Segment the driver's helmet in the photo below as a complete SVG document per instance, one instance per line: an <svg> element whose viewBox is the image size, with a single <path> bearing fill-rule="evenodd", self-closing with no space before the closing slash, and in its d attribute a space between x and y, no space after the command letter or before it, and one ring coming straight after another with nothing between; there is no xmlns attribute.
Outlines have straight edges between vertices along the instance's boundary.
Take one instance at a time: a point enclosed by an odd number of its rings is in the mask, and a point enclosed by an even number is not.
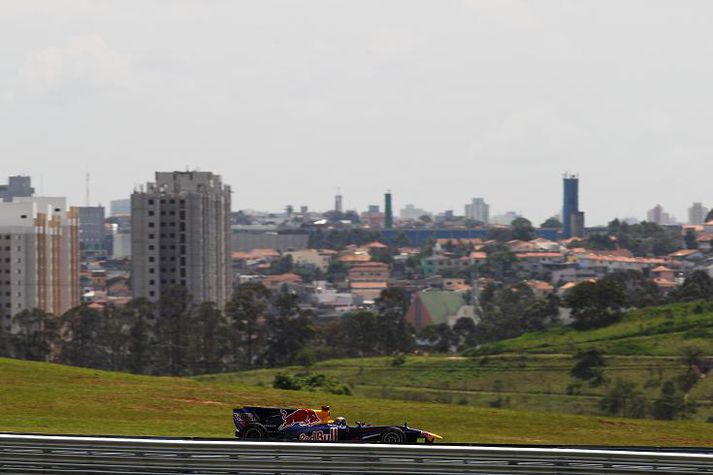
<svg viewBox="0 0 713 475"><path fill-rule="evenodd" d="M335 420L335 424L339 426L345 426L347 425L347 421L346 418L342 417L337 417Z"/></svg>

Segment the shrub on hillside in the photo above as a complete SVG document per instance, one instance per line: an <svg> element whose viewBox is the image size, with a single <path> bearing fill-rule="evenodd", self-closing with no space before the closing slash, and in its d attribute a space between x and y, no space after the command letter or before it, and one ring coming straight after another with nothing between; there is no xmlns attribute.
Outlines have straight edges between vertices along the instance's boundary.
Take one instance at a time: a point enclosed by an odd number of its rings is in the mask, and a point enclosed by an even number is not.
<svg viewBox="0 0 713 475"><path fill-rule="evenodd" d="M274 378L273 387L277 389L317 391L327 392L332 394L345 395L351 395L351 390L347 385L340 382L336 379L319 373L307 373L299 375L292 375L285 373L277 373Z"/></svg>

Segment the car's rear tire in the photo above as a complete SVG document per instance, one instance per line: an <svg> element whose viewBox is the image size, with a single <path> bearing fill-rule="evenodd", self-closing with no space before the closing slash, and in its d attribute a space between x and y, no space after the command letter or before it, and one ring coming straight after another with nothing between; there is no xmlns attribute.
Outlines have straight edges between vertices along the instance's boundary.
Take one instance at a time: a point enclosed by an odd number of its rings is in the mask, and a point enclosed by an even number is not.
<svg viewBox="0 0 713 475"><path fill-rule="evenodd" d="M244 439L258 440L267 438L267 431L265 427L261 424L257 423L251 423L245 427L245 428L242 432L241 438Z"/></svg>
<svg viewBox="0 0 713 475"><path fill-rule="evenodd" d="M382 432L381 439L381 443L394 444L401 444L405 443L406 439L405 434L403 430L397 427L392 427Z"/></svg>

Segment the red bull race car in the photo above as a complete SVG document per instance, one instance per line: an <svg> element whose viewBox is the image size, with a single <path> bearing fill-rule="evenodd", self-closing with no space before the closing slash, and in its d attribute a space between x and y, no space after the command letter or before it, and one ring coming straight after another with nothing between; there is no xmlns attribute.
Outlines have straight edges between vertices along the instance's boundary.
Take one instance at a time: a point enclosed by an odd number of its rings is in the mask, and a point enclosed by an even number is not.
<svg viewBox="0 0 713 475"><path fill-rule="evenodd" d="M233 419L236 427L235 436L241 439L268 439L290 441L317 441L376 442L397 444L404 443L415 443L422 439L429 444L443 437L430 432L409 427L405 424L401 426L373 426L360 422L350 427L344 417L331 418L329 406L324 406L320 409L301 408L297 409L252 406L233 409Z"/></svg>

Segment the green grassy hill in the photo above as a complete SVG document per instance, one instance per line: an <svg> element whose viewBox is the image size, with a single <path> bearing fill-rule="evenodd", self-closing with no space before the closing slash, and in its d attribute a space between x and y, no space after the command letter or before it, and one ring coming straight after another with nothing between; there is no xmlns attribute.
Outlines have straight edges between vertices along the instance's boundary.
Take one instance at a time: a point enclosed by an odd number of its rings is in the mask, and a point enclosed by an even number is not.
<svg viewBox="0 0 713 475"><path fill-rule="evenodd" d="M345 415L351 420L364 420L374 423L400 423L406 420L412 425L441 433L451 442L542 444L678 445L713 445L713 424L694 422L666 422L566 415L553 413L500 410L429 403L417 403L352 396L338 396L296 391L281 391L238 383L206 382L183 378L139 376L0 358L0 431L224 437L232 436L231 410L233 406L245 404L286 405L290 406L331 404L335 414Z"/></svg>
<svg viewBox="0 0 713 475"><path fill-rule="evenodd" d="M592 388L569 375L574 362L571 355L578 349L596 347L606 351L608 363L603 375L611 383L619 379L635 383L650 403L660 396L661 383L681 377L687 370L680 357L683 347L694 346L701 348L706 355L713 355L713 304L690 303L633 311L620 322L605 328L583 331L566 328L528 334L468 351L462 356L409 356L403 365L393 367L391 358L363 358L322 361L309 368L297 367L254 371L201 377L202 381L233 382L271 388L276 372L298 374L308 371L327 375L349 385L356 396L542 411L555 411L576 414L598 414L600 401L610 389L610 384ZM704 420L713 417L713 374L698 381L687 397L698 404L697 420Z"/></svg>
<svg viewBox="0 0 713 475"><path fill-rule="evenodd" d="M469 356L517 352L538 353L572 353L578 349L597 347L609 354L617 355L678 356L686 345L700 347L708 355L713 355L713 304L709 303L693 302L631 311L621 321L609 326L597 329L579 331L569 327L563 327L545 331L528 333L517 338L490 344L465 352Z"/></svg>

